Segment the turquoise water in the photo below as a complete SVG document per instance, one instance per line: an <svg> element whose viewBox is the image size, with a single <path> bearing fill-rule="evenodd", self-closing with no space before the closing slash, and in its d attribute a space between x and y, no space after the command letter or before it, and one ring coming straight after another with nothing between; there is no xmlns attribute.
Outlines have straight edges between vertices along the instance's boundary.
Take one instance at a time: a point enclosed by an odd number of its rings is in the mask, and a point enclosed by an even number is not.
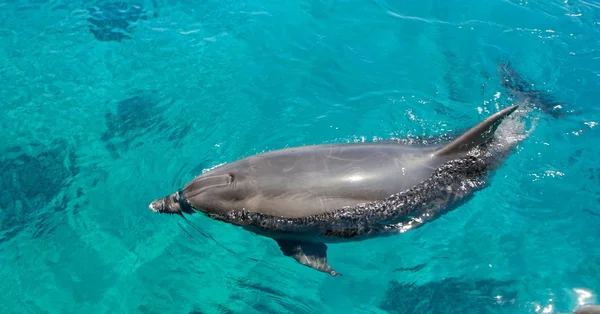
<svg viewBox="0 0 600 314"><path fill-rule="evenodd" d="M138 7L89 1L11 0L0 3L0 152L0 303L4 313L565 313L582 304L599 302L600 282L600 192L598 87L600 79L600 5L592 2L563 0L417 1L146 1ZM329 263L345 276L334 278L300 265L281 254L275 242L199 215L182 217L152 214L147 207L151 200L174 191L205 169L267 150L300 145L440 134L470 127L498 108L523 101L501 86L498 65L506 61L534 88L563 106L564 116L556 117L538 109L528 114L539 119L533 132L497 172L489 186L460 208L421 228L394 237L328 246Z"/></svg>

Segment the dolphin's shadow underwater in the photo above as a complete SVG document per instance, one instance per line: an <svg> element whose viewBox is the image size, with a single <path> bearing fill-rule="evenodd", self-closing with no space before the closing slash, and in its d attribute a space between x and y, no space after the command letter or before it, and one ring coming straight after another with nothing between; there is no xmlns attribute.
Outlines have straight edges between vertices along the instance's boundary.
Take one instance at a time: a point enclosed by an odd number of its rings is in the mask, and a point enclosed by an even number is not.
<svg viewBox="0 0 600 314"><path fill-rule="evenodd" d="M398 234L418 227L437 218L460 205L486 186L489 175L502 164L523 137L497 133L504 120L518 109L516 105L500 110L465 132L441 144L426 144L416 145L393 141L315 145L276 150L252 156L217 167L191 180L181 190L152 202L149 206L153 212L176 214L200 212L211 218L238 226L276 241L284 255L292 257L299 263L334 276L340 275L327 262L327 243L337 243Z"/></svg>

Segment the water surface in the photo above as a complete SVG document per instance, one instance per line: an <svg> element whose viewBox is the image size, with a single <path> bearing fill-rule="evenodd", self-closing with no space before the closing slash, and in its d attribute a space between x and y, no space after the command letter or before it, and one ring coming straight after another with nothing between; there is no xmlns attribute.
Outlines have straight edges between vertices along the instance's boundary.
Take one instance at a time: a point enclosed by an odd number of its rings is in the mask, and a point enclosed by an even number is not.
<svg viewBox="0 0 600 314"><path fill-rule="evenodd" d="M600 181L597 91L600 78L600 5L584 1L315 1L165 1L123 2L10 0L0 4L0 128L0 279L0 302L7 313L556 313L571 311L580 304L596 302L600 284L600 207ZM291 146L439 134L469 127L500 108L521 101L502 86L497 66L508 61L532 89L552 98L566 114L558 118L537 109L530 114L539 118L536 129L495 175L490 186L465 205L430 224L397 237L328 246L330 264L345 275L336 279L302 266L280 254L275 242L197 215L187 218L151 214L147 206L152 199L172 192L205 169L263 151Z"/></svg>

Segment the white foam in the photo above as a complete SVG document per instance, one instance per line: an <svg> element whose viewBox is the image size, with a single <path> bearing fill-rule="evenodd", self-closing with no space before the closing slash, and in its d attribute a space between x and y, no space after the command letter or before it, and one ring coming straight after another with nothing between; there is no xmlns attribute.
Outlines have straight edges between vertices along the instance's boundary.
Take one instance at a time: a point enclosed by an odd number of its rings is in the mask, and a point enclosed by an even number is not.
<svg viewBox="0 0 600 314"><path fill-rule="evenodd" d="M527 119L531 110L530 108L520 107L512 114L505 118L498 128L495 134L498 140L505 144L512 145L516 144L528 138L535 129L537 125L538 117L533 118L531 126L529 130L525 130Z"/></svg>

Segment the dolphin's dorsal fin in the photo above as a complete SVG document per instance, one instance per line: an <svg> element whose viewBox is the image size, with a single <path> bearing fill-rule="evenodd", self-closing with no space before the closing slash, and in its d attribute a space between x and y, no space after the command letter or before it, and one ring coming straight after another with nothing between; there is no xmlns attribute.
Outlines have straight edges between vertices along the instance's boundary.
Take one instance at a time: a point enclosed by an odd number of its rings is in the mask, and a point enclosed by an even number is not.
<svg viewBox="0 0 600 314"><path fill-rule="evenodd" d="M490 116L486 119L470 129L454 140L452 142L433 153L436 156L449 156L466 152L488 141L493 135L502 120L513 112L518 108L518 105L514 105L504 109Z"/></svg>

